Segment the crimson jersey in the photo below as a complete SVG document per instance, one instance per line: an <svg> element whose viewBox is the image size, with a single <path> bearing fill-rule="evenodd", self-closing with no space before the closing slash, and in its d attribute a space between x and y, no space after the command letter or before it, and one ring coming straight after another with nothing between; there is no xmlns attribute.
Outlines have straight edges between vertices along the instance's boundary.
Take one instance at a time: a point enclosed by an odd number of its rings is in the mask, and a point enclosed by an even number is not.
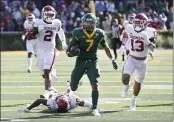
<svg viewBox="0 0 174 122"><path fill-rule="evenodd" d="M27 40L30 40L38 38L37 37L32 31L34 26L34 22L35 24L34 20L33 22L29 22L27 19L24 23L24 27L27 38Z"/></svg>

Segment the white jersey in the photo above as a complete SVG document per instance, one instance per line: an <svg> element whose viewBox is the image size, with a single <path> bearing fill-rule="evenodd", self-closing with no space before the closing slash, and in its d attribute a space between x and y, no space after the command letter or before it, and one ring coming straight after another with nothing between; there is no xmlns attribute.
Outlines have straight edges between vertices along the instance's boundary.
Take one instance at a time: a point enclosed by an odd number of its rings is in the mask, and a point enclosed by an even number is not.
<svg viewBox="0 0 174 122"><path fill-rule="evenodd" d="M130 24L128 20L124 20L123 25L123 26L125 29L127 25Z"/></svg>
<svg viewBox="0 0 174 122"><path fill-rule="evenodd" d="M148 34L145 30L140 32L136 32L133 28L131 30L131 28L125 32L128 34L128 39L129 37L128 41L130 42L130 55L132 55L136 57L143 57L147 56L149 48L148 50L148 47L151 42L149 40Z"/></svg>
<svg viewBox="0 0 174 122"><path fill-rule="evenodd" d="M68 97L69 101L68 111L69 110L71 110L77 107L78 107L80 100L78 96L72 93L68 93L70 94L63 94L66 95ZM58 97L62 95L58 94L54 94L52 97L47 100L47 104L49 109L53 111L56 110L57 110L58 106L56 102L57 98Z"/></svg>
<svg viewBox="0 0 174 122"><path fill-rule="evenodd" d="M30 23L27 19L24 23L24 28L26 32L25 31L27 38L27 40L32 40L37 38L37 36L35 34L34 35L32 31L34 26L35 21L31 22Z"/></svg>
<svg viewBox="0 0 174 122"><path fill-rule="evenodd" d="M51 51L54 50L56 42L55 44L55 41L56 35L59 30L60 30L61 26L61 21L57 19L54 19L51 24L49 24L45 22L41 19L37 19L35 22L34 27L38 27L39 29L39 26L43 26L43 30L41 31L37 34L38 40L38 49L41 50L47 50Z"/></svg>

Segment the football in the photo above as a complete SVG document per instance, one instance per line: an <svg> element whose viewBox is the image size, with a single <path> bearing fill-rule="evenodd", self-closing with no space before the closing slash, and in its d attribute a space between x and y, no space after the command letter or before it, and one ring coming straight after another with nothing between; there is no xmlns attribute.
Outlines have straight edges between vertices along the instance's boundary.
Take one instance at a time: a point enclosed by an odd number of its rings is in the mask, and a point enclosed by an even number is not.
<svg viewBox="0 0 174 122"><path fill-rule="evenodd" d="M72 46L70 49L70 52L79 54L80 53L80 49L76 46Z"/></svg>

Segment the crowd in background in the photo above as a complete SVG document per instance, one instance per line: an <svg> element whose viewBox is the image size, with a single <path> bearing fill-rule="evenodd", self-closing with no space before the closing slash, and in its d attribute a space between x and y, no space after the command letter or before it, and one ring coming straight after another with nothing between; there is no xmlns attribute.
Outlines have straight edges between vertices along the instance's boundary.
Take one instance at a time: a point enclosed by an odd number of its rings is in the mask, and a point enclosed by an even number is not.
<svg viewBox="0 0 174 122"><path fill-rule="evenodd" d="M89 0L1 0L0 3L0 12L1 16L0 20L1 24L1 31L22 31L23 29L23 24L26 19L27 14L31 12L37 17L35 18L41 18L41 12L42 8L46 5L50 5L54 7L57 12L57 18L59 18L62 22L62 24L64 31L70 31L77 27L81 26L81 17L86 13L90 12L90 9ZM143 12L148 16L149 20L149 26L151 26L157 29L171 29L171 28L173 21L173 12L172 14L173 5L172 0L117 0L94 0L96 12L96 14L98 21L98 27L103 29L106 31L110 31L111 29L112 21L116 18L118 19L120 24L123 24L124 20L128 18L126 17L132 12L136 13Z"/></svg>

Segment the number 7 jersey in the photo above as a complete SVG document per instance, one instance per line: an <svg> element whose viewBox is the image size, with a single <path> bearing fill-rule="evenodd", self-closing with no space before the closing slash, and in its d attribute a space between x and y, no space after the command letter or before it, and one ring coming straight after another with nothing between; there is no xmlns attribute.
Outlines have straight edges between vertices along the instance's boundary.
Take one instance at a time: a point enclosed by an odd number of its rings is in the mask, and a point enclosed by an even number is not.
<svg viewBox="0 0 174 122"><path fill-rule="evenodd" d="M45 22L41 19L36 19L34 27L38 27L39 29L39 26L43 26L43 30L39 32L38 33L37 35L38 39L37 46L38 44L38 49L43 50L48 50L52 51L55 47L56 43L55 42L56 35L59 30L61 27L61 21L57 19L54 19L50 24Z"/></svg>
<svg viewBox="0 0 174 122"><path fill-rule="evenodd" d="M136 32L132 26L130 28L125 30L126 34L127 32L129 44L130 55L137 57L146 57L148 53L149 48L148 47L151 42L150 41L148 35L148 33L144 30L140 32Z"/></svg>

